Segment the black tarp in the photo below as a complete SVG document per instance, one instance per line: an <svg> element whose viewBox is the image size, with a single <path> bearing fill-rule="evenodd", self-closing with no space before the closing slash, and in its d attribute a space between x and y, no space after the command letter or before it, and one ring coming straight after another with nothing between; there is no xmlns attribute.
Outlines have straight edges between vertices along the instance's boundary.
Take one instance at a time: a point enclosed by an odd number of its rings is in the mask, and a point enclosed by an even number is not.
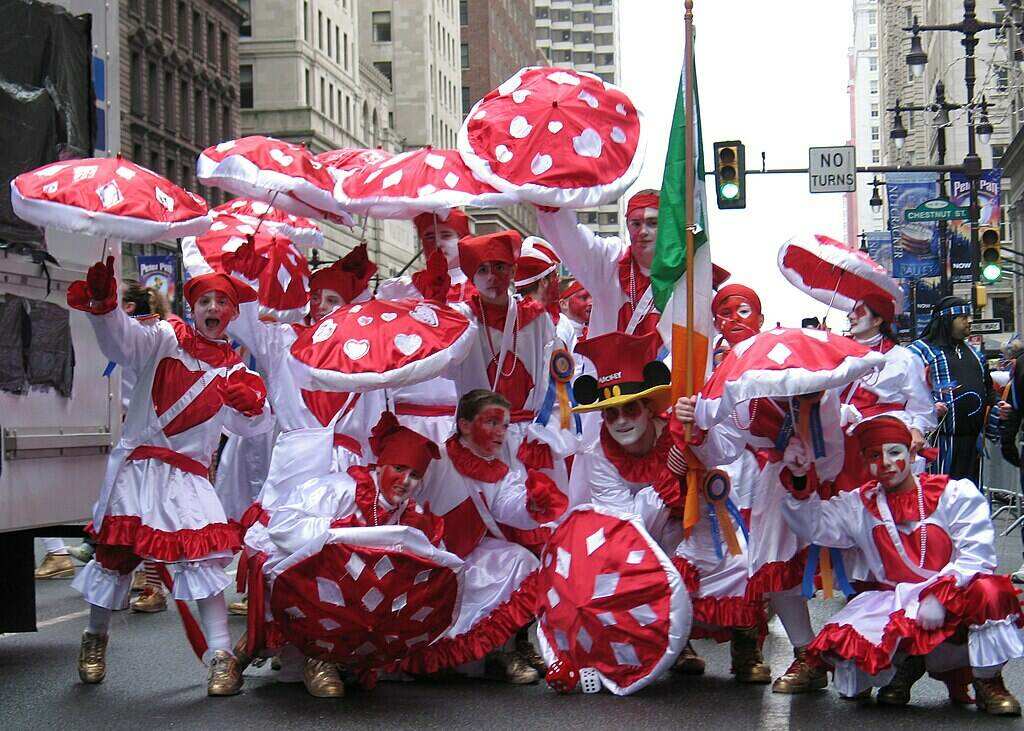
<svg viewBox="0 0 1024 731"><path fill-rule="evenodd" d="M19 0L0 0L0 157L0 241L41 244L43 238L42 231L18 219L13 212L10 200L10 180L21 173L57 160L92 156L94 144L94 96L91 77L91 16L73 16L57 5Z"/></svg>

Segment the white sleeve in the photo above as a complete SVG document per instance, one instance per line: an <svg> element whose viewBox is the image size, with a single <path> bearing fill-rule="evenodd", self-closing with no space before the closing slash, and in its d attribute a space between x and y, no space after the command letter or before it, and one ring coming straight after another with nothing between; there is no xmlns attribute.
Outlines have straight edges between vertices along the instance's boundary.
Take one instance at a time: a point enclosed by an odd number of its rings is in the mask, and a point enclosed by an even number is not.
<svg viewBox="0 0 1024 731"><path fill-rule="evenodd" d="M826 547L843 549L856 547L860 524L863 518L863 508L858 491L844 492L824 502L814 493L802 501L787 493L782 503L783 516L792 531L803 541Z"/></svg>
<svg viewBox="0 0 1024 731"><path fill-rule="evenodd" d="M489 510L497 522L518 529L529 530L537 528L539 524L532 518L527 509L528 496L525 483L525 474L519 470L511 470L504 479L495 485L487 486L487 502Z"/></svg>
<svg viewBox="0 0 1024 731"><path fill-rule="evenodd" d="M631 490L611 464L604 459L594 456L589 462L588 468L590 486L591 504L621 513L634 513L634 502ZM600 445L596 445L595 449L600 449Z"/></svg>
<svg viewBox="0 0 1024 731"><path fill-rule="evenodd" d="M701 444L690 446L693 453L707 468L730 464L740 457L746 446L747 442L746 433L740 429L727 418L706 432L704 440Z"/></svg>
<svg viewBox="0 0 1024 731"><path fill-rule="evenodd" d="M927 380L924 366L920 359L907 351L905 361L905 379L906 411L910 419L910 425L925 434L935 429L937 425L937 420L934 408L934 401Z"/></svg>
<svg viewBox="0 0 1024 731"><path fill-rule="evenodd" d="M950 481L940 501L953 544L953 555L950 563L939 574L956 576L957 586L963 587L978 574L992 574L997 567L997 555L995 549L995 532L990 516L989 503L969 479Z"/></svg>
<svg viewBox="0 0 1024 731"><path fill-rule="evenodd" d="M575 211L563 208L555 212L537 211L538 229L543 238L548 241L565 266L587 291L596 297L615 279L617 263L624 250L622 242L617 237L599 238L587 227L577 222Z"/></svg>
<svg viewBox="0 0 1024 731"><path fill-rule="evenodd" d="M381 281L377 288L376 295L376 299L395 300L408 298L417 299L423 299L422 293L413 285L411 276L405 275L404 276L392 278Z"/></svg>
<svg viewBox="0 0 1024 731"><path fill-rule="evenodd" d="M143 324L130 317L118 306L107 313L100 315L86 314L94 331L101 350L106 357L124 368L129 368L139 371L150 362L163 344L176 340L171 326L165 323Z"/></svg>
<svg viewBox="0 0 1024 731"><path fill-rule="evenodd" d="M641 518L649 534L655 537L663 535L671 518L671 512L666 506L654 487L648 487L637 492L633 497L633 505L632 512Z"/></svg>
<svg viewBox="0 0 1024 731"><path fill-rule="evenodd" d="M291 554L330 529L331 523L337 518L351 513L354 507L354 484L349 476L339 473L308 480L294 488L278 505L270 510L270 519L267 529L270 538L283 552Z"/></svg>
<svg viewBox="0 0 1024 731"><path fill-rule="evenodd" d="M259 313L260 307L257 301L240 303L238 316L228 324L227 332L230 336L238 341L249 350L261 366L268 362L268 358L287 346L283 337L292 327L286 324L264 322L259 319Z"/></svg>

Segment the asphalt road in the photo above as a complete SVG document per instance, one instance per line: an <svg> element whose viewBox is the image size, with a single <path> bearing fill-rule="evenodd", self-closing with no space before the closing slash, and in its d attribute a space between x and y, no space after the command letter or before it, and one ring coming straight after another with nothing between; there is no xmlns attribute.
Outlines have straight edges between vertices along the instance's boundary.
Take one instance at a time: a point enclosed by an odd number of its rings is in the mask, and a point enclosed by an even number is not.
<svg viewBox="0 0 1024 731"><path fill-rule="evenodd" d="M558 696L543 685L516 687L480 680L441 682L382 682L371 692L352 690L341 700L314 699L298 684L279 683L268 666L247 671L245 691L238 697L210 699L205 696L205 669L197 662L185 640L175 609L154 616L119 612L113 620L106 682L97 686L81 685L77 679L76 660L79 639L86 622L86 606L66 581L36 582L40 625L38 633L0 636L0 721L6 729L37 728L86 728L98 731L127 728L290 729L317 723L343 724L352 728L618 729L700 727L719 729L788 728L929 729L975 724L1006 728L1019 726L1021 719L996 719L948 704L943 685L926 677L915 686L911 707L893 709L842 701L833 690L800 696L773 695L769 686L739 686L728 673L728 646L701 641L694 644L708 662L708 674L699 678L668 677L629 698L618 698L609 694ZM764 650L776 674L781 673L791 660L791 649L776 619ZM1018 533L999 540L1002 571L1015 571L1022 557ZM1005 674L1010 690L1024 699L1024 661L1009 665ZM815 627L825 623L832 609L820 599L811 603ZM230 619L233 638L244 631L244 618Z"/></svg>

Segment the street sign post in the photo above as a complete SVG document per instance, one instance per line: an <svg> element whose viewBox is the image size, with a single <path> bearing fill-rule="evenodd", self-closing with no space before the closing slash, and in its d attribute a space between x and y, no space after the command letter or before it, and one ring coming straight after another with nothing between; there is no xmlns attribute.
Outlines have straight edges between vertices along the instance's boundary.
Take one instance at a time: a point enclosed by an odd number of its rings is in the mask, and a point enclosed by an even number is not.
<svg viewBox="0 0 1024 731"><path fill-rule="evenodd" d="M968 208L957 206L947 200L939 198L925 201L915 207L904 211L904 220L909 223L914 222L939 221L964 220L968 218L969 214Z"/></svg>
<svg viewBox="0 0 1024 731"><path fill-rule="evenodd" d="M974 334L987 334L1000 333L1004 331L1004 322L1002 318L995 318L991 319L976 319L971 322L971 332Z"/></svg>
<svg viewBox="0 0 1024 731"><path fill-rule="evenodd" d="M855 192L856 188L856 154L854 146L839 146L835 147L809 147L809 188L811 193Z"/></svg>

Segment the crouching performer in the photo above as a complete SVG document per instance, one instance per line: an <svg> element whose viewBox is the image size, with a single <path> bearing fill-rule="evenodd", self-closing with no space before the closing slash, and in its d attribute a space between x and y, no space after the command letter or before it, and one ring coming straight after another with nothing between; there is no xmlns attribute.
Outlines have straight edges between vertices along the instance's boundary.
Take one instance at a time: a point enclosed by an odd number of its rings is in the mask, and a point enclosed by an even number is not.
<svg viewBox="0 0 1024 731"><path fill-rule="evenodd" d="M993 715L1020 715L1020 705L1003 683L1001 672L1005 662L1024 655L1024 619L1019 601L1008 577L994 574L997 560L988 503L969 479L954 480L945 475L912 475L911 432L901 420L886 416L864 422L854 431L872 480L858 489L822 501L802 477L794 477L782 507L789 526L805 540L822 546L859 549L881 589L860 593L831 618L807 650L812 663L835 662L835 686L844 697L868 698L872 687L881 687L877 701L887 705L908 704L912 685L927 671L947 681L953 701L968 702L964 669L971 668L978 709ZM798 448L788 456L794 476L806 471L808 461Z"/></svg>

